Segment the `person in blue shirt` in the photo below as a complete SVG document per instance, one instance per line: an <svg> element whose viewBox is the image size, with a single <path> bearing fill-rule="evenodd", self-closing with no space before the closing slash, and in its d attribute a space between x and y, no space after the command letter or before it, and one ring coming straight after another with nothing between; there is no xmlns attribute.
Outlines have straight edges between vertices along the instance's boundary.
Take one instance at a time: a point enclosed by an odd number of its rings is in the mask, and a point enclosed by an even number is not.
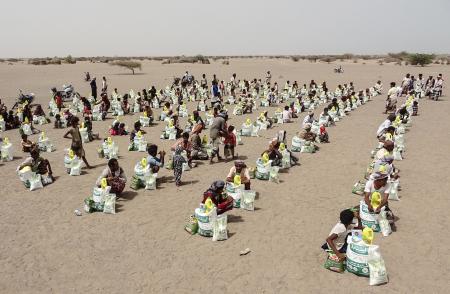
<svg viewBox="0 0 450 294"><path fill-rule="evenodd" d="M160 151L158 154L158 146L153 144L149 146L147 150L149 155L147 158L147 163L153 173L157 173L158 172L160 168L164 166L164 161L165 151ZM159 159L157 156L159 153Z"/></svg>

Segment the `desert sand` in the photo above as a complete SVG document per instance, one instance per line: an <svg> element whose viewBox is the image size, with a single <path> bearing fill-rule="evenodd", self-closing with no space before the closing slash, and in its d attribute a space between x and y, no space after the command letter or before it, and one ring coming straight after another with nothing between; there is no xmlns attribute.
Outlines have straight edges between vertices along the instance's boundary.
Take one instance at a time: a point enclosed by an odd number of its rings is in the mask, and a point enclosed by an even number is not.
<svg viewBox="0 0 450 294"><path fill-rule="evenodd" d="M221 242L187 234L183 228L188 217L200 203L203 193L214 179L224 179L233 162L223 162L210 165L206 162L183 174L184 185L179 192L172 181L161 183L156 191L134 191L127 187L123 198L118 201L116 215L97 213L74 216L74 209L82 209L83 199L90 195L95 182L107 160L98 158L96 153L100 140L85 144L87 159L97 168L84 171L81 177L71 177L65 173L63 162L64 148L70 147L70 140L63 139L64 130L53 130L51 125L39 126L56 145L57 151L42 154L50 160L57 180L51 185L34 192L27 191L16 176L15 169L24 159L17 129L0 134L9 137L15 146L15 161L0 164L0 293L192 293L362 293L447 293L450 285L450 236L448 232L450 203L446 196L450 188L450 158L448 154L450 121L448 91L444 87L444 96L438 103L424 99L420 101L419 113L405 139L407 149L404 160L396 163L401 172L401 201L389 204L398 218L397 231L387 237L377 234L374 242L380 246L389 276L389 284L370 288L367 279L349 273L337 274L324 269L325 254L320 247L338 218L341 210L359 203L361 197L351 193L352 185L363 176L370 159L370 152L377 144L376 129L383 120L384 95L358 108L334 127L328 128L331 144L322 144L318 154L300 154L300 165L280 175L281 184L253 180L251 187L259 193L254 213L235 209L229 212L229 240ZM387 88L390 81L400 81L406 73L450 76L450 67L438 65L424 67L379 65L374 62L343 63L345 74L333 74L334 64L299 62L271 59L233 59L228 67L219 61L208 65L177 64L163 65L155 61L144 61L142 71L133 76L125 70L105 64L82 62L72 65L38 66L0 63L0 97L10 107L17 96L17 89L36 93L37 101L46 107L51 97L49 88L71 82L82 95L89 95L89 84L83 81L83 72L88 71L97 78L100 89L102 76L108 77L109 91L117 87L120 93L156 86L158 90L188 70L198 78L205 72L210 82L213 73L227 82L234 71L239 79L263 78L266 71L271 69L274 80L282 86L286 80L308 83L312 79L318 82L326 81L331 90L339 83L354 82L357 89L373 86L379 78ZM251 167L277 131L284 128L288 133L288 143L301 126L303 114L295 122L260 132L260 138L243 138L244 145L238 146L237 152ZM135 165L145 154L127 151L128 137L114 137L120 148L120 164L130 179ZM159 121L156 126L145 128L147 140L167 151L173 142L158 139L164 124ZM104 137L112 119L94 123L94 130ZM231 116L230 123L240 128L245 117ZM247 247L253 251L242 258L238 253ZM159 174L169 179L173 171L164 170ZM127 116L125 120L130 127L136 116ZM192 111L195 107L190 103L187 110ZM249 116L254 120L260 111ZM30 140L38 141L35 134Z"/></svg>

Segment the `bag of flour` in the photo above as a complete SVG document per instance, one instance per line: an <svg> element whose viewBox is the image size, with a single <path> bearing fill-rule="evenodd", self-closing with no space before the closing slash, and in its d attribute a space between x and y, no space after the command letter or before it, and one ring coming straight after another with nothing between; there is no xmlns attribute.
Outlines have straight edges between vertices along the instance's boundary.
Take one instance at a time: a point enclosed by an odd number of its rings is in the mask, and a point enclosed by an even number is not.
<svg viewBox="0 0 450 294"><path fill-rule="evenodd" d="M213 224L213 234L212 241L219 241L226 240L228 239L227 226L227 214L223 214L216 217Z"/></svg>
<svg viewBox="0 0 450 294"><path fill-rule="evenodd" d="M148 190L155 190L157 188L156 185L157 173L153 174L152 174L148 176L147 177L145 183L145 189Z"/></svg>
<svg viewBox="0 0 450 294"><path fill-rule="evenodd" d="M30 187L30 191L38 190L39 189L43 188L42 180L41 179L41 175L39 174L34 174L34 175L30 177L29 181Z"/></svg>
<svg viewBox="0 0 450 294"><path fill-rule="evenodd" d="M369 250L368 264L370 275L369 281L369 285L372 286L384 284L388 282L388 277L384 261L381 256L381 255L378 250Z"/></svg>
<svg viewBox="0 0 450 294"><path fill-rule="evenodd" d="M378 216L378 221L380 229L381 232L384 237L386 237L392 233L392 230L389 222L387 218L387 213L386 211L382 211Z"/></svg>
<svg viewBox="0 0 450 294"><path fill-rule="evenodd" d="M256 195L257 194L253 191L249 190L242 190L241 195L240 208L245 210L254 211L255 207L254 208L254 203Z"/></svg>
<svg viewBox="0 0 450 294"><path fill-rule="evenodd" d="M269 181L273 182L278 184L279 182L279 167L275 166L273 166L270 168L269 177Z"/></svg>
<svg viewBox="0 0 450 294"><path fill-rule="evenodd" d="M393 180L392 182L391 180L390 187L389 195L388 199L391 200L398 201L400 200L398 194L398 189L399 181L397 180Z"/></svg>
<svg viewBox="0 0 450 294"><path fill-rule="evenodd" d="M350 235L347 239L348 245L346 255L346 268L348 272L353 273L359 276L364 276L369 277L369 266L368 268L369 251L375 251L379 249L378 245L369 245L362 241L357 242L353 242L353 241Z"/></svg>
<svg viewBox="0 0 450 294"><path fill-rule="evenodd" d="M370 212L368 207L364 200L361 200L360 205L360 216L363 227L367 227L371 228L374 232L380 232L380 227L378 221L378 216L376 213Z"/></svg>
<svg viewBox="0 0 450 294"><path fill-rule="evenodd" d="M103 212L107 214L113 214L117 213L115 211L116 195L114 194L106 194L104 198L104 203Z"/></svg>

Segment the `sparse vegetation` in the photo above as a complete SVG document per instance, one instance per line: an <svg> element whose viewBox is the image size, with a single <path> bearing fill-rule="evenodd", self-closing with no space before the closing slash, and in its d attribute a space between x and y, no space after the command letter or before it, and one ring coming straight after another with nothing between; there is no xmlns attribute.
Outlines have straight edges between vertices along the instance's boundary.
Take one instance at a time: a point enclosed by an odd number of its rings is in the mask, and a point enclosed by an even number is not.
<svg viewBox="0 0 450 294"><path fill-rule="evenodd" d="M300 57L298 56L291 56L291 60L295 62L298 62L300 59Z"/></svg>
<svg viewBox="0 0 450 294"><path fill-rule="evenodd" d="M133 75L135 74L135 69L137 69L141 70L142 66L141 62L133 61L122 60L118 60L118 61L108 63L114 66L117 66L125 68L129 70L131 70Z"/></svg>
<svg viewBox="0 0 450 294"><path fill-rule="evenodd" d="M69 55L63 59L63 62L69 64L74 64L76 63L76 59L75 59L70 55Z"/></svg>
<svg viewBox="0 0 450 294"><path fill-rule="evenodd" d="M332 62L336 61L337 59L335 57L327 56L325 57L320 59L320 61L325 62L329 64Z"/></svg>
<svg viewBox="0 0 450 294"><path fill-rule="evenodd" d="M422 67L431 63L432 63L433 60L435 56L432 54L420 54L416 53L418 54L410 54L408 58L408 59L412 66L413 65L418 65L422 66Z"/></svg>
<svg viewBox="0 0 450 294"><path fill-rule="evenodd" d="M202 55L198 55L196 56L190 57L186 56L182 56L170 57L166 59L161 63L163 64L182 63L193 63L210 64L210 60Z"/></svg>
<svg viewBox="0 0 450 294"><path fill-rule="evenodd" d="M225 60L221 63L224 65L229 65L230 64L229 60Z"/></svg>

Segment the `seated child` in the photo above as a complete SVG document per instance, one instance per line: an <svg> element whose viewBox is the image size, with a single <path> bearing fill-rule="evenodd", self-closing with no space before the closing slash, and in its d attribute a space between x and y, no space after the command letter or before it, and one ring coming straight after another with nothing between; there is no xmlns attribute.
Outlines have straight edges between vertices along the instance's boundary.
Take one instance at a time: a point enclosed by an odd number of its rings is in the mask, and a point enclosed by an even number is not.
<svg viewBox="0 0 450 294"><path fill-rule="evenodd" d="M347 209L340 212L340 221L333 227L326 240L326 243L322 245L322 249L326 251L332 251L337 257L340 262L344 261L346 257L345 254L347 250L347 237L355 227L353 223L354 216L358 218L358 229L361 223L359 220L359 213L357 210L353 211L353 209Z"/></svg>
<svg viewBox="0 0 450 294"><path fill-rule="evenodd" d="M142 133L140 134L145 134L147 133L143 130L141 130L141 126L142 126L140 122L138 121L137 120L134 124L134 130L130 132L130 142L133 142L134 140L134 139L139 131Z"/></svg>
<svg viewBox="0 0 450 294"><path fill-rule="evenodd" d="M290 113L289 106L285 106L283 111L282 114L283 123L290 123L292 118L291 111Z"/></svg>
<svg viewBox="0 0 450 294"><path fill-rule="evenodd" d="M63 128L63 124L61 120L61 116L60 114L56 114L55 116L54 127L56 129L61 129Z"/></svg>
<svg viewBox="0 0 450 294"><path fill-rule="evenodd" d="M96 139L99 139L99 134L94 134L92 128L92 122L90 116L86 116L85 118L84 125L86 127L89 139L89 141L92 141Z"/></svg>
<svg viewBox="0 0 450 294"><path fill-rule="evenodd" d="M321 125L320 128L319 139L321 143L329 143L329 138L328 134L324 125Z"/></svg>
<svg viewBox="0 0 450 294"><path fill-rule="evenodd" d="M118 131L118 134L119 136L128 135L128 133L125 128L125 123L120 123Z"/></svg>
<svg viewBox="0 0 450 294"><path fill-rule="evenodd" d="M109 132L111 136L117 136L119 135L119 131L120 123L118 122L116 122L113 126L109 131Z"/></svg>
<svg viewBox="0 0 450 294"><path fill-rule="evenodd" d="M234 126L230 125L228 128L228 134L225 138L224 143L225 147L224 148L224 153L225 159L228 159L228 155L229 157L230 153L233 160L235 157L234 150L235 152L235 147L237 144L237 142L235 134L233 132L235 128Z"/></svg>
<svg viewBox="0 0 450 294"><path fill-rule="evenodd" d="M21 141L22 146L22 150L27 153L31 152L34 147L35 147L35 143L31 142L33 141L28 140L28 136L26 134L22 134L22 143Z"/></svg>

